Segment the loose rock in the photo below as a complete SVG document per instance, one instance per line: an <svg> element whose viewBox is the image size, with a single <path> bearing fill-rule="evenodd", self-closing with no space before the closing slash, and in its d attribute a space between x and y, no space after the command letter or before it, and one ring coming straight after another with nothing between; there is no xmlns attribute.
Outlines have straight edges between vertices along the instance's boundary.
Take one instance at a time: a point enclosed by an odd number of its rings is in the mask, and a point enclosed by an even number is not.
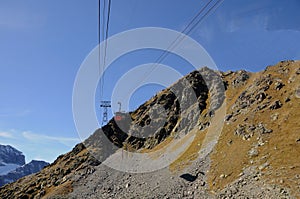
<svg viewBox="0 0 300 199"><path fill-rule="evenodd" d="M282 103L279 101L281 100L277 100L275 101L271 104L269 108L272 110L278 109L282 107Z"/></svg>

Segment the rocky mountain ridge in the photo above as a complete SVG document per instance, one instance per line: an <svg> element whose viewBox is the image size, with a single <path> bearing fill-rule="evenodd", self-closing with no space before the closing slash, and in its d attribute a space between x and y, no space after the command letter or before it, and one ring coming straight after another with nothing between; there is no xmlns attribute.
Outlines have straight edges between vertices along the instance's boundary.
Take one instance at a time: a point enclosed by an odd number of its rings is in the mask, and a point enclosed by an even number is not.
<svg viewBox="0 0 300 199"><path fill-rule="evenodd" d="M300 61L283 61L274 66L267 67L263 72L251 73L243 70L239 71L218 72L205 68L193 72L156 95L133 112L126 115L126 121L119 122L112 120L105 126L94 133L83 143L76 145L72 151L64 155L59 156L56 161L43 169L39 173L20 179L16 182L0 188L0 196L4 198L254 198L300 198L300 158L300 126L299 122L300 94ZM105 160L110 159L122 149L128 152L147 153L163 150L171 143L190 136L194 136L192 141L185 151L174 161L168 166L149 173L128 173L115 170L104 164ZM153 156L153 160L158 158Z"/></svg>

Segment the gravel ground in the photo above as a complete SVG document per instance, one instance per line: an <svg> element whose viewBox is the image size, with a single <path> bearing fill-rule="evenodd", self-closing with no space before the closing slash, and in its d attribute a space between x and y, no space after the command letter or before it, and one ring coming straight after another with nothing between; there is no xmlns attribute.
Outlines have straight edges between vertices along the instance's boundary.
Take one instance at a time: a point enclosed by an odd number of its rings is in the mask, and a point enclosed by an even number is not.
<svg viewBox="0 0 300 199"><path fill-rule="evenodd" d="M77 179L77 182L74 183L74 191L67 196L67 198L89 198L94 199L107 198L147 198L151 199L158 198L179 198L199 198L208 199L219 198L217 199L234 198L263 199L268 198L291 198L288 190L281 188L277 185L269 185L261 180L261 173L254 167L247 168L236 181L216 193L212 193L208 188L206 178L206 173L209 168L209 160L208 156L205 158L200 160L196 160L190 167L180 173L171 173L169 169L165 168L151 173L134 174L126 173L114 170L104 165L100 165L96 167L94 173Z"/></svg>
<svg viewBox="0 0 300 199"><path fill-rule="evenodd" d="M194 164L185 171L178 173L171 173L169 169L165 168L151 173L133 174L126 173L114 170L104 165L99 165L93 174L88 176L74 184L74 191L68 196L71 198L213 198L206 190L206 177L205 173L209 166L209 158L202 159L204 160L194 162Z"/></svg>

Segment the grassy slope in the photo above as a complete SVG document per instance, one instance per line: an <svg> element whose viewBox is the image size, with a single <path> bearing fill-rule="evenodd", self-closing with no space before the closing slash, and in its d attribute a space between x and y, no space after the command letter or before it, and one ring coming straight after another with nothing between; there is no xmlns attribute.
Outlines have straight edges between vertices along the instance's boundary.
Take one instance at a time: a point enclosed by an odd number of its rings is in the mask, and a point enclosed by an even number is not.
<svg viewBox="0 0 300 199"><path fill-rule="evenodd" d="M242 171L249 166L259 166L265 163L269 163L269 166L261 171L265 180L270 183L280 184L291 189L294 195L300 195L300 178L297 178L300 173L300 143L295 141L300 138L300 99L295 97L295 91L300 85L300 75L295 75L295 71L300 67L300 62L284 62L268 68L266 71L252 74L244 86L234 87L230 84L235 78L236 72L224 78L229 82L229 86L226 92L227 114L231 112L231 108L234 104L241 93L246 90L252 85L254 81L260 78L264 75L271 74L272 79L280 78L285 85L280 91L274 89L274 82L266 92L268 95L272 96L271 101L278 99L284 104L281 108L274 110L268 108L255 112L254 107L250 107L247 111L237 116L237 120L224 125L220 138L213 152L210 156L212 161L208 177L210 189L216 191L221 189L238 178ZM237 125L245 123L250 124L257 124L261 122L268 128L273 130L273 132L262 136L257 134L248 140L244 140L234 134ZM180 170L188 165L189 161L195 159L201 147L201 143L205 132L199 134L188 150L177 160L169 167L173 171ZM258 141L259 137L263 138L265 144L258 147L258 156L254 157L249 157L248 152ZM278 114L278 119L273 121L270 116L274 114ZM296 77L294 82L288 83L289 77ZM286 96L290 96L291 101L285 102ZM282 69L286 69L284 74L277 72ZM226 177L220 177L222 175Z"/></svg>

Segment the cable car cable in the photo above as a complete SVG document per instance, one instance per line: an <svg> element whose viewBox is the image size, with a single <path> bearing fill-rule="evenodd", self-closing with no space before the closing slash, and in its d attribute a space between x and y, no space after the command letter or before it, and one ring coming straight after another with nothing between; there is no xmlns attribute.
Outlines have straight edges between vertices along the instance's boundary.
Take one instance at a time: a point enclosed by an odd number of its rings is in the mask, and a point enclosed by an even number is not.
<svg viewBox="0 0 300 199"><path fill-rule="evenodd" d="M219 4L225 0L218 0L196 23L190 29L179 41L177 44L175 42L182 36L178 36L171 44L164 53L163 52L153 65L151 70L150 71L145 73L144 78L140 81L142 82L155 70L159 63L161 63L170 53L170 51L177 47L187 35L191 33L198 24L203 21L208 14ZM195 17L200 15L207 7L212 1L213 0L210 0L197 14L189 24L191 24ZM183 29L186 30L188 29L188 24L187 27ZM183 31L180 33L184 33Z"/></svg>
<svg viewBox="0 0 300 199"><path fill-rule="evenodd" d="M107 18L106 25L105 38L104 51L103 66L104 67L105 67L106 63L107 51L108 42L107 42L109 31L110 16L111 10L111 0L109 0L108 3L108 9ZM104 78L105 70L104 72L103 70L103 75L102 77L103 81L101 89L102 91L102 98L103 96L104 89L104 85L105 79ZM104 68L102 69L104 70Z"/></svg>

